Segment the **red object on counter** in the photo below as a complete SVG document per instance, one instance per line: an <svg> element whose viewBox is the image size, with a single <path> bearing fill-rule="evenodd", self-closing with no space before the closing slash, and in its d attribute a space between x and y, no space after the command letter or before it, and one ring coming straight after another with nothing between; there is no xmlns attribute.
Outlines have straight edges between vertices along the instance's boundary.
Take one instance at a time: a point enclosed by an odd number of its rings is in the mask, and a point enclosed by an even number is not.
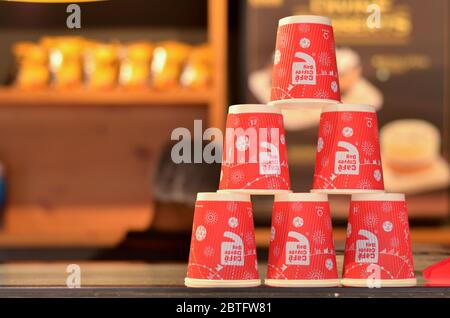
<svg viewBox="0 0 450 318"><path fill-rule="evenodd" d="M436 263L428 267L422 271L423 276L426 281L426 286L450 286L450 258L447 258Z"/></svg>

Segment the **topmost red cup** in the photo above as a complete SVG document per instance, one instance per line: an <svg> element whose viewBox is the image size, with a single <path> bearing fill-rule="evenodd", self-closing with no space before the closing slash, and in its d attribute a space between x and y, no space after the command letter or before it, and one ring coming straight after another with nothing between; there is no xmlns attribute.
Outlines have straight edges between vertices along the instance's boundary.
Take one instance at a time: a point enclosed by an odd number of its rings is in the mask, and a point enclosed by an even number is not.
<svg viewBox="0 0 450 318"><path fill-rule="evenodd" d="M269 104L284 108L299 107L321 107L331 104L339 103L341 98L340 93L333 30L330 19L326 17L307 15L301 15L282 18L284 19L279 20L272 78L271 100Z"/></svg>

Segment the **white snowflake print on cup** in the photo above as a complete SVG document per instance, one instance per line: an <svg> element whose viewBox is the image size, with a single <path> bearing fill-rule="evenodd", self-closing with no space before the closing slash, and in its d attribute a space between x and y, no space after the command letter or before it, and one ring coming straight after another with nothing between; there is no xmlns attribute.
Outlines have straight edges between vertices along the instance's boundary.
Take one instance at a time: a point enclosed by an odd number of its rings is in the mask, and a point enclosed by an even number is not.
<svg viewBox="0 0 450 318"><path fill-rule="evenodd" d="M204 218L204 222L208 225L212 225L216 224L218 220L218 216L216 212L214 211L208 211L205 216Z"/></svg>
<svg viewBox="0 0 450 318"><path fill-rule="evenodd" d="M333 268L334 267L332 259L328 258L327 258L325 262L325 266L327 269L327 270L331 271Z"/></svg>
<svg viewBox="0 0 450 318"><path fill-rule="evenodd" d="M383 226L383 230L386 232L391 232L393 228L393 226L392 222L388 221L385 221L382 226Z"/></svg>
<svg viewBox="0 0 450 318"><path fill-rule="evenodd" d="M375 149L374 145L367 141L364 141L361 146L362 152L367 156L372 156L374 154L375 150Z"/></svg>
<svg viewBox="0 0 450 318"><path fill-rule="evenodd" d="M274 65L280 64L279 63L281 60L281 54L280 50L276 50L274 56Z"/></svg>
<svg viewBox="0 0 450 318"><path fill-rule="evenodd" d="M304 222L303 218L299 217L296 217L293 219L293 223L294 227L298 228L303 226Z"/></svg>
<svg viewBox="0 0 450 318"><path fill-rule="evenodd" d="M197 241L202 241L206 238L207 232L205 227L201 225L199 226L198 226L195 233Z"/></svg>
<svg viewBox="0 0 450 318"><path fill-rule="evenodd" d="M283 133L280 137L280 143L284 145L285 143L285 137Z"/></svg>
<svg viewBox="0 0 450 318"><path fill-rule="evenodd" d="M383 202L382 205L382 211L386 213L388 213L392 211L393 207L391 202Z"/></svg>
<svg viewBox="0 0 450 318"><path fill-rule="evenodd" d="M373 174L375 180L378 182L381 180L381 175L382 177L380 170L378 169L376 169Z"/></svg>
<svg viewBox="0 0 450 318"><path fill-rule="evenodd" d="M323 215L323 207L319 206L315 208L315 209L317 216L322 217Z"/></svg>
<svg viewBox="0 0 450 318"><path fill-rule="evenodd" d="M335 81L334 80L331 84L331 88L333 92L337 92L338 88L337 82Z"/></svg>
<svg viewBox="0 0 450 318"><path fill-rule="evenodd" d="M331 58L328 53L324 52L320 52L322 53L319 53L318 57L320 64L321 64L326 67L329 67L331 64Z"/></svg>
<svg viewBox="0 0 450 318"><path fill-rule="evenodd" d="M239 223L237 218L235 217L230 217L228 221L228 225L232 228L236 228L237 227Z"/></svg>
<svg viewBox="0 0 450 318"><path fill-rule="evenodd" d="M348 223L346 231L346 234L347 238L351 236L352 232L352 225L349 223Z"/></svg>
<svg viewBox="0 0 450 318"><path fill-rule="evenodd" d="M247 136L239 136L236 141L236 148L237 150L243 152L241 151L246 151L249 147L249 137Z"/></svg>
<svg viewBox="0 0 450 318"><path fill-rule="evenodd" d="M353 118L352 113L348 112L343 112L341 116L342 121L346 122L350 122Z"/></svg>
<svg viewBox="0 0 450 318"><path fill-rule="evenodd" d="M291 206L292 211L297 212L301 211L303 208L303 204L300 202L293 202Z"/></svg>
<svg viewBox="0 0 450 318"><path fill-rule="evenodd" d="M209 257L213 256L215 251L213 250L215 249L210 246L207 246L204 250L204 252L203 252L205 256Z"/></svg>
<svg viewBox="0 0 450 318"><path fill-rule="evenodd" d="M273 250L273 254L277 257L279 256L281 251L280 247L276 246L278 247L275 247Z"/></svg>
<svg viewBox="0 0 450 318"><path fill-rule="evenodd" d="M327 121L323 124L322 128L324 137L325 136L329 136L331 133L333 129L333 128L332 124L328 121Z"/></svg>
<svg viewBox="0 0 450 318"><path fill-rule="evenodd" d="M270 241L273 241L275 239L276 231L275 227L272 226L271 228L270 237Z"/></svg>
<svg viewBox="0 0 450 318"><path fill-rule="evenodd" d="M342 131L342 135L347 138L354 136L353 135L353 130L352 128L347 126L348 127L344 127Z"/></svg>
<svg viewBox="0 0 450 318"><path fill-rule="evenodd" d="M319 137L317 145L317 152L319 152L320 153L323 149L324 145L324 141L322 137Z"/></svg>
<svg viewBox="0 0 450 318"><path fill-rule="evenodd" d="M309 39L304 37L304 39L303 37L300 41L300 46L305 49L310 47L311 43Z"/></svg>
<svg viewBox="0 0 450 318"><path fill-rule="evenodd" d="M234 170L231 175L230 181L234 184L239 184L244 178L244 173L240 170Z"/></svg>
<svg viewBox="0 0 450 318"><path fill-rule="evenodd" d="M227 202L226 206L227 210L231 212L235 212L237 210L238 206L239 205L235 202Z"/></svg>

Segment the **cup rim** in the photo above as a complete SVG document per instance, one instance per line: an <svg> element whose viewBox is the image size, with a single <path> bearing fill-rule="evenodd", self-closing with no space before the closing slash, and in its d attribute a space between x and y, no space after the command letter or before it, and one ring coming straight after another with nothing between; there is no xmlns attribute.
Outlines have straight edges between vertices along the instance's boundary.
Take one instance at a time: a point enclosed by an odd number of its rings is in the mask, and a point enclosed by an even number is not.
<svg viewBox="0 0 450 318"><path fill-rule="evenodd" d="M362 104L347 104L341 103L343 104L337 104L325 106L322 111L322 113L331 112L364 112L375 113L376 111L374 107L370 105Z"/></svg>
<svg viewBox="0 0 450 318"><path fill-rule="evenodd" d="M314 15L294 15L296 16L291 16L285 17L280 19L279 22L278 26L283 26L288 24L305 23L311 23L322 24L331 26L332 25L332 21L329 17Z"/></svg>
<svg viewBox="0 0 450 318"><path fill-rule="evenodd" d="M281 114L281 111L277 108L276 107L265 104L237 104L229 106L228 110L228 114L232 114L251 113L270 113Z"/></svg>
<svg viewBox="0 0 450 318"><path fill-rule="evenodd" d="M328 202L328 195L323 193L316 193L306 192L304 193L287 193L279 194L275 195L275 202Z"/></svg>
<svg viewBox="0 0 450 318"><path fill-rule="evenodd" d="M222 192L199 192L201 193L197 193L197 201L230 201L249 202L251 201L250 196L250 195L242 193Z"/></svg>
<svg viewBox="0 0 450 318"><path fill-rule="evenodd" d="M353 194L351 197L351 201L358 201L356 202L363 201L398 201L400 202L405 201L405 194L401 193L376 193L368 194L370 193L366 193L364 194Z"/></svg>
<svg viewBox="0 0 450 318"><path fill-rule="evenodd" d="M321 109L327 106L341 103L340 100L333 99L311 98L288 98L286 99L270 100L267 105L277 107L281 109Z"/></svg>

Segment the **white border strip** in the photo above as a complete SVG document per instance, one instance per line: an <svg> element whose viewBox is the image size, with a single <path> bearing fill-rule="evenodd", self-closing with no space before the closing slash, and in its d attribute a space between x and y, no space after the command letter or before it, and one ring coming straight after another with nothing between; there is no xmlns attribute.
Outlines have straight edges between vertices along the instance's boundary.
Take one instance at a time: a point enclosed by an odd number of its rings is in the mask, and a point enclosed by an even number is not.
<svg viewBox="0 0 450 318"><path fill-rule="evenodd" d="M249 202L251 201L250 196L251 195L239 193L221 192L204 192L202 193L198 193L197 196L197 201L236 201Z"/></svg>
<svg viewBox="0 0 450 318"><path fill-rule="evenodd" d="M322 111L323 113L328 112L345 112L343 111L350 112L366 112L375 113L376 111L374 107L369 105L359 104L337 104L333 105L325 106Z"/></svg>
<svg viewBox="0 0 450 318"><path fill-rule="evenodd" d="M283 26L289 24L305 23L309 23L322 24L331 26L332 24L331 19L327 17L314 15L299 15L295 16L291 16L285 17L279 20L279 22L278 26Z"/></svg>
<svg viewBox="0 0 450 318"><path fill-rule="evenodd" d="M293 191L289 190L276 190L256 189L221 189L216 192L221 193L239 193L251 195L274 195L286 193L290 193Z"/></svg>
<svg viewBox="0 0 450 318"><path fill-rule="evenodd" d="M249 280L218 280L196 279L185 277L185 284L187 287L200 288L231 288L252 287L256 287L261 285L261 279Z"/></svg>
<svg viewBox="0 0 450 318"><path fill-rule="evenodd" d="M312 188L311 193L322 193L332 195L344 195L363 194L367 194L384 193L384 190L374 190L354 189L313 189Z"/></svg>
<svg viewBox="0 0 450 318"><path fill-rule="evenodd" d="M281 111L277 108L273 106L270 106L266 104L236 104L238 105L233 105L229 107L228 112L230 114L251 113L272 113L281 114Z"/></svg>
<svg viewBox="0 0 450 318"><path fill-rule="evenodd" d="M315 193L288 193L284 194L279 194L275 196L275 202L328 202L328 196L327 194Z"/></svg>
<svg viewBox="0 0 450 318"><path fill-rule="evenodd" d="M364 287L369 288L369 280L374 287L378 283L380 287L411 287L417 285L417 278L405 279L391 279L393 280L385 279L374 280L362 279L357 279L345 278L340 281L343 286L354 287Z"/></svg>
<svg viewBox="0 0 450 318"><path fill-rule="evenodd" d="M285 280L271 279L267 279L263 282L268 286L277 287L314 287L312 288L319 287L336 287L340 285L339 279L335 279L313 280Z"/></svg>
<svg viewBox="0 0 450 318"><path fill-rule="evenodd" d="M353 194L351 198L352 201L405 201L405 195L401 193L375 193L373 194Z"/></svg>

